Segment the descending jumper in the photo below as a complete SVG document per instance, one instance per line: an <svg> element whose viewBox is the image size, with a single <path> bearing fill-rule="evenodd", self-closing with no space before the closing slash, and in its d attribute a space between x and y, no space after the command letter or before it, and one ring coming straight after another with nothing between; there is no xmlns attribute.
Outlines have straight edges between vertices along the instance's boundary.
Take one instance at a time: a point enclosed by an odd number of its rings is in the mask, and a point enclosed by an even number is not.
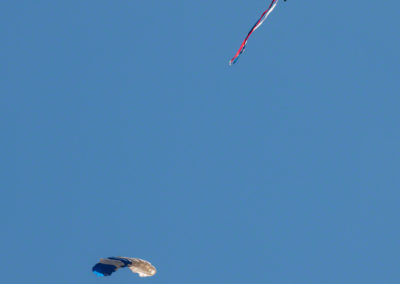
<svg viewBox="0 0 400 284"><path fill-rule="evenodd" d="M245 39L242 43L239 49L233 58L229 61L229 65L235 64L241 54L243 53L246 47L247 42L251 34L259 27L260 27L267 18L272 11L273 11L277 4L279 0L272 0L272 1L267 10L263 12L263 13L260 18L251 29ZM285 1L287 0L283 0Z"/></svg>

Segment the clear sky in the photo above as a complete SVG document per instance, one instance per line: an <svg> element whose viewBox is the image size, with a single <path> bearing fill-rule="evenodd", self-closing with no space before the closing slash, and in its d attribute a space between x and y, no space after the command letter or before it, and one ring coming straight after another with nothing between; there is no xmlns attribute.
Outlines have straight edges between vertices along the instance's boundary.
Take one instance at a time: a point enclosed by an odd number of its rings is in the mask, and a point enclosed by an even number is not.
<svg viewBox="0 0 400 284"><path fill-rule="evenodd" d="M263 0L173 1L40 0L34 1L2 0L0 6L1 171L1 283L77 284L102 283L160 283L165 284L260 283L285 284L400 283L400 192L400 72L399 1L339 1L295 0L281 1L266 22L250 38L246 51L233 68L228 65L248 31L269 3ZM108 278L97 278L90 269L102 257L119 255L146 258L158 268L158 275L142 280L128 270L122 270Z"/></svg>

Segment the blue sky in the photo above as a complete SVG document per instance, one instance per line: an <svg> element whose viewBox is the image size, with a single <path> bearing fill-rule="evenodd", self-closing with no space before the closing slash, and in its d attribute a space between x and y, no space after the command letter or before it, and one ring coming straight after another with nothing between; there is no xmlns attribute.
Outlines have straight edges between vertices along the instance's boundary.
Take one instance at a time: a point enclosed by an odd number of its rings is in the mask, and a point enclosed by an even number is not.
<svg viewBox="0 0 400 284"><path fill-rule="evenodd" d="M1 172L2 255L0 262L3 283L190 283L272 283L277 284L400 283L399 175L400 167L400 82L399 1L281 1L264 25L253 34L244 53L235 66L229 67L228 63L248 31L269 3L261 0L181 1L19 1L3 0L0 5L1 60L0 75L2 145ZM99 279L90 270L99 258L116 255L138 257L149 260L158 268L158 275L142 280L128 271L120 271L109 278Z"/></svg>

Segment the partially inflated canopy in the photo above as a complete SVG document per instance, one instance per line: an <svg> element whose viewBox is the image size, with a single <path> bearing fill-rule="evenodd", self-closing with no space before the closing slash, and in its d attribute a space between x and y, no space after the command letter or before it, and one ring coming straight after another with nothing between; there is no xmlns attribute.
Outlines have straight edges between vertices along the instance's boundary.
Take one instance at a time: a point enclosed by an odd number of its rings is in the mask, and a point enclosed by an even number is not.
<svg viewBox="0 0 400 284"><path fill-rule="evenodd" d="M122 257L110 257L106 258L102 258L97 264L93 266L92 271L99 276L109 276L119 268L128 267L133 273L138 273L140 277L147 277L152 276L156 273L156 269L151 263L144 260L138 258Z"/></svg>

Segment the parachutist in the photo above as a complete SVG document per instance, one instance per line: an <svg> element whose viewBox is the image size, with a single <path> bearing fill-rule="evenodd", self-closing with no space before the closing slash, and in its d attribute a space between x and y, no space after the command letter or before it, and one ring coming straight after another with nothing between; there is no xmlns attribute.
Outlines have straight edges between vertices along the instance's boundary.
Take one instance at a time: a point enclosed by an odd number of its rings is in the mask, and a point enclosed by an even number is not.
<svg viewBox="0 0 400 284"><path fill-rule="evenodd" d="M239 49L233 58L229 61L229 65L233 65L238 59L239 57L244 51L246 47L248 39L255 30L260 27L267 18L272 11L273 11L279 0L272 0L267 10L264 11L259 19L256 23L251 29L242 43Z"/></svg>

